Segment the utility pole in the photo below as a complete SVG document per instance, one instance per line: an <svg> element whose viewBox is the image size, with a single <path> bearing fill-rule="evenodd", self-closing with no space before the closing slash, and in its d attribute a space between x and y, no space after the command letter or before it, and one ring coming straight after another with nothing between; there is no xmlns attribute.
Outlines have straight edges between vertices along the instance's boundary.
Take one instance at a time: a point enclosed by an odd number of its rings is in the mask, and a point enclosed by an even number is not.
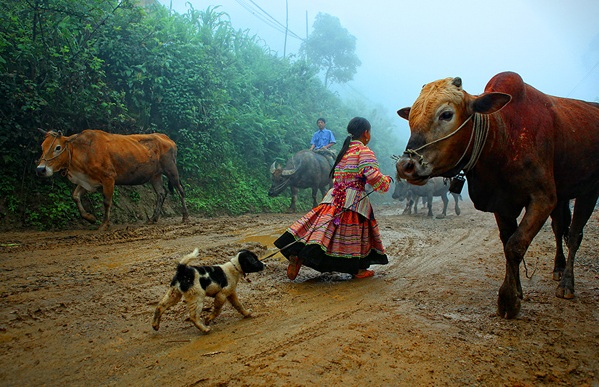
<svg viewBox="0 0 599 387"><path fill-rule="evenodd" d="M284 54L283 56L285 59L286 55L287 36L288 34L288 0L286 0L286 26L285 30L284 49Z"/></svg>
<svg viewBox="0 0 599 387"><path fill-rule="evenodd" d="M308 11L306 8L305 16L305 20L306 24L305 28L306 28L306 42L308 39ZM306 54L304 50L304 59L306 59Z"/></svg>

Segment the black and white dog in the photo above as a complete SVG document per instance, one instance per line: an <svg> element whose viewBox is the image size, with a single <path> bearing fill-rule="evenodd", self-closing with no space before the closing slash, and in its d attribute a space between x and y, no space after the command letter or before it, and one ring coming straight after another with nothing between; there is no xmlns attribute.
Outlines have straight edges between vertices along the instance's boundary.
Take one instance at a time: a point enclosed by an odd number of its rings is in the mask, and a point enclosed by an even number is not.
<svg viewBox="0 0 599 387"><path fill-rule="evenodd" d="M237 255L228 262L222 265L206 266L188 266L189 261L197 257L199 251L197 247L192 253L183 257L177 267L177 271L171 282L169 289L155 310L152 326L154 330L158 330L162 314L169 308L178 303L183 296L187 302L190 319L198 329L206 333L210 330L208 326L220 313L225 303L228 299L235 309L245 317L249 317L251 313L242 306L236 294L236 288L239 280L249 273L258 272L264 270L264 265L253 252L246 250L240 250ZM213 309L203 324L200 318L205 296L214 297L214 304Z"/></svg>

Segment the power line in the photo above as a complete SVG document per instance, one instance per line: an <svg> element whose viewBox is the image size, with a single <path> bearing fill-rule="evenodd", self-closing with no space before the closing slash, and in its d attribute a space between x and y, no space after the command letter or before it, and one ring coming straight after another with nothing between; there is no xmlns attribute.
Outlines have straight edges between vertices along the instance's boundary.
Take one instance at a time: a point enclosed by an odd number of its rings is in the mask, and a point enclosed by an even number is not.
<svg viewBox="0 0 599 387"><path fill-rule="evenodd" d="M568 97L583 83L599 65L599 60L591 69L576 85L570 92L567 96Z"/></svg>
<svg viewBox="0 0 599 387"><path fill-rule="evenodd" d="M250 0L236 0L236 2L260 20L272 28L284 34L287 30L287 34L292 37L302 41L305 40L289 29L284 25L272 16L255 2L256 1Z"/></svg>

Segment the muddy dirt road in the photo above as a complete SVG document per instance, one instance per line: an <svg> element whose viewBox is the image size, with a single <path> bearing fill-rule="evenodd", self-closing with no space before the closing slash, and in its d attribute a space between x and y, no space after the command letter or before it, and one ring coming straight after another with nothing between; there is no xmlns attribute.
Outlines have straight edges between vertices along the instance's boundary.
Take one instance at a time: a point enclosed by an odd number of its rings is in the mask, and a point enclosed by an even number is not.
<svg viewBox="0 0 599 387"><path fill-rule="evenodd" d="M166 290L180 257L198 247L203 264L224 263L241 248L250 248L263 257L273 250L272 241L299 215L265 214L207 219L194 218L190 224L181 225L178 218L164 219L156 226L141 225L115 226L107 233L87 229L53 233L0 233L0 385L144 385L201 386L406 385L548 385L599 386L599 214L595 213L588 224L575 267L576 298L570 301L554 298L556 284L551 278L554 245L550 225L546 224L529 249L526 261L533 279L526 279L522 268L524 298L520 317L510 321L495 316L496 293L503 279L505 263L493 216L474 210L470 202L463 202L461 216L451 213L444 219L429 219L422 215L402 215L400 205L375 207L391 264L374 267L377 276L359 281L342 274L323 274L304 268L294 283L285 277L286 261L279 255L269 259L266 271L251 276L252 283L240 283L238 289L242 303L253 310L253 318L243 319L229 304L214 322L210 334L201 334L188 320L183 302L165 313L158 333L150 327L154 308Z"/></svg>

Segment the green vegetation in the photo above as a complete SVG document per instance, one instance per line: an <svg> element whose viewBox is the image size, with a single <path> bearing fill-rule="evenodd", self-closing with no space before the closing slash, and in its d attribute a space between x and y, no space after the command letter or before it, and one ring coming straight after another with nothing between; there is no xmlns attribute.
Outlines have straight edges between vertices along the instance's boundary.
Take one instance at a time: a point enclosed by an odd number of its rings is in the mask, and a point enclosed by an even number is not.
<svg viewBox="0 0 599 387"><path fill-rule="evenodd" d="M0 213L5 224L37 228L64 227L80 216L71 198L72 184L59 175L49 180L37 178L34 171L40 152L41 135L36 128L61 130L67 136L91 128L122 134L163 132L178 144L178 164L192 214L209 216L223 213L236 215L248 212L283 211L288 207L289 197L268 198L266 193L270 184L269 166L276 159L286 159L294 152L308 147L317 116L326 117L330 127L340 139L345 138L345 126L352 116L362 115L370 119L377 133L372 144L388 174L393 172L390 155L400 147L393 144L392 126L385 116L372 109L345 102L328 90L318 76L319 65L300 59L278 57L247 31L233 29L227 15L214 8L199 11L192 8L185 14L171 14L162 6L139 7L135 1L95 0L10 0L0 5L0 160ZM101 197L88 194L87 205L101 210ZM114 199L140 202L139 196L129 193Z"/></svg>
<svg viewBox="0 0 599 387"><path fill-rule="evenodd" d="M314 31L302 45L301 51L305 53L309 62L315 65L324 72L324 83L326 88L331 83L345 83L351 80L357 71L357 67L361 65L361 62L355 53L356 43L356 38L349 33L346 29L341 26L339 19L327 14L319 13L316 17L314 24Z"/></svg>

